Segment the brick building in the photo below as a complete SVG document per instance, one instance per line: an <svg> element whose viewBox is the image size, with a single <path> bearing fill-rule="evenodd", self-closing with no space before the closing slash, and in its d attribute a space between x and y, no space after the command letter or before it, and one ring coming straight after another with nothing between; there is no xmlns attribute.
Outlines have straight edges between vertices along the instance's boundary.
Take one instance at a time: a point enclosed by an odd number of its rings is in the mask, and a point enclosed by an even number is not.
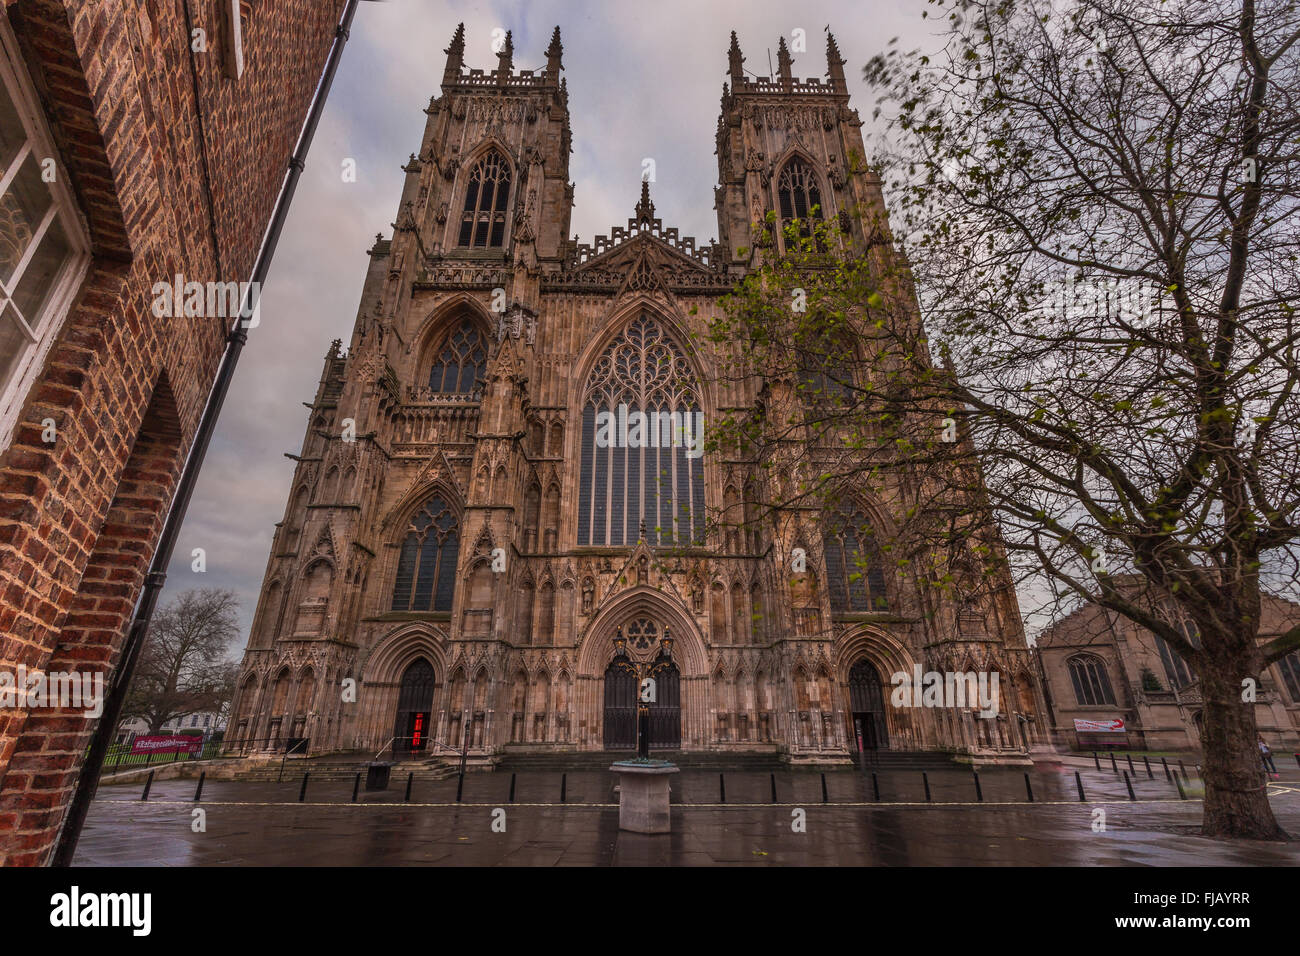
<svg viewBox="0 0 1300 956"><path fill-rule="evenodd" d="M329 348L255 614L226 740L234 750L379 750L468 748L477 762L554 751L629 750L635 744L633 662L660 668L650 736L655 749L746 752L803 761L843 761L860 748L950 751L981 759L1024 759L1039 733L1040 700L1005 559L990 576L998 585L968 607L887 568L859 531L890 526L891 501L854 493L847 514L810 514L781 541L747 518L771 479L734 454L689 455L682 447L605 448L595 434L600 414L617 408L714 416L754 403L756 394L724 383L705 325L736 281L777 249L751 228L771 210L785 220L817 215L849 221L851 208L884 215L880 181L865 165L861 121L849 101L842 56L828 34L825 77L795 79L783 40L775 77L750 78L734 33L717 127L718 182L697 184L697 201L715 203L720 239L700 244L657 219L647 182L627 197L634 218L587 244L570 237L572 132L558 27L539 70L516 71L509 35L493 70L466 64L463 28L454 37L397 205L395 232L371 247L353 335ZM888 707L890 677L916 668L1001 674L999 719L977 719L968 708L905 710ZM781 556L804 547L810 567L791 578ZM898 309L920 321L910 290L896 299ZM706 532L705 512L723 515L729 529ZM892 269L894 252L882 242L871 253ZM789 383L775 383L781 401L799 402ZM907 477L894 472L887 495L897 496Z"/></svg>
<svg viewBox="0 0 1300 956"><path fill-rule="evenodd" d="M1201 750L1200 731L1202 700L1198 684L1186 662L1156 633L1091 602L1058 620L1038 636L1036 645L1045 680L1054 742L1067 749L1117 747L1191 751ZM1259 733L1274 750L1300 748L1300 654L1297 650L1266 668L1256 689L1255 717ZM1272 640L1300 621L1300 605L1271 596L1262 597L1260 644ZM1120 580L1121 586L1136 587L1136 579ZM1178 620L1171 607L1163 619ZM1186 623L1182 630L1194 634Z"/></svg>
<svg viewBox="0 0 1300 956"><path fill-rule="evenodd" d="M153 287L178 275L202 283L247 280L332 40L343 0L278 0L272 3L219 0L8 0L0 17L0 167L0 283L8 301L0 317L0 668L33 672L106 671L114 667L165 513L223 351L229 320L213 317L156 318ZM0 863L35 864L48 859L95 722L79 711L19 706L0 709Z"/></svg>

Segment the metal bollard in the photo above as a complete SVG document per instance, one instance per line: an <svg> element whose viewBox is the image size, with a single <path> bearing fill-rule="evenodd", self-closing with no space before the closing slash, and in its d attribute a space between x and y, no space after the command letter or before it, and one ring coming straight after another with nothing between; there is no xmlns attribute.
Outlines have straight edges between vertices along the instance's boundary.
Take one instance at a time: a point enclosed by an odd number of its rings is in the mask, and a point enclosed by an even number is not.
<svg viewBox="0 0 1300 956"><path fill-rule="evenodd" d="M1180 800L1186 800L1187 798L1181 781L1177 774L1173 774L1173 778L1177 788Z"/></svg>
<svg viewBox="0 0 1300 956"><path fill-rule="evenodd" d="M200 801L205 780L206 772L202 770L193 800L196 802Z"/></svg>
<svg viewBox="0 0 1300 956"><path fill-rule="evenodd" d="M777 803L777 793L775 777L774 773L770 773L771 803Z"/></svg>
<svg viewBox="0 0 1300 956"><path fill-rule="evenodd" d="M1024 778L1027 792L1028 802L1034 802L1034 797L1029 773L1025 771Z"/></svg>
<svg viewBox="0 0 1300 956"><path fill-rule="evenodd" d="M1172 781L1173 777L1165 757L1161 757L1162 766L1166 775L1167 781Z"/></svg>
<svg viewBox="0 0 1300 956"><path fill-rule="evenodd" d="M1131 801L1136 801L1136 797L1131 780L1126 770L1123 774L1125 784Z"/></svg>
<svg viewBox="0 0 1300 956"><path fill-rule="evenodd" d="M1179 760L1178 763L1179 770L1182 772L1184 783L1190 783L1190 780L1188 776L1187 771L1183 764L1182 760Z"/></svg>
<svg viewBox="0 0 1300 956"><path fill-rule="evenodd" d="M154 778L154 771L150 769L144 789L140 798L142 802L148 800L151 788Z"/></svg>
<svg viewBox="0 0 1300 956"><path fill-rule="evenodd" d="M983 802L982 787L978 772L976 769L972 769L972 770L977 802Z"/></svg>
<svg viewBox="0 0 1300 956"><path fill-rule="evenodd" d="M880 790L879 790L877 773L873 770L872 775L872 783L875 802L880 802Z"/></svg>
<svg viewBox="0 0 1300 956"><path fill-rule="evenodd" d="M1153 779L1153 774L1149 759L1146 755L1143 755L1143 759L1146 771L1148 774L1149 779Z"/></svg>
<svg viewBox="0 0 1300 956"><path fill-rule="evenodd" d="M512 773L510 783L508 802L513 803L515 799L516 785L516 773Z"/></svg>
<svg viewBox="0 0 1300 956"><path fill-rule="evenodd" d="M354 785L354 789L351 802L355 803L357 800L361 779L361 773L357 772L355 776Z"/></svg>
<svg viewBox="0 0 1300 956"><path fill-rule="evenodd" d="M1118 774L1119 770L1116 762L1113 750L1109 755L1112 768L1112 772Z"/></svg>
<svg viewBox="0 0 1300 956"><path fill-rule="evenodd" d="M562 774L560 801L562 804L567 802L567 773Z"/></svg>
<svg viewBox="0 0 1300 956"><path fill-rule="evenodd" d="M1096 770L1100 772L1101 768L1098 754L1095 750L1093 753Z"/></svg>
<svg viewBox="0 0 1300 956"><path fill-rule="evenodd" d="M456 801L458 803L462 802L464 775L463 771L458 774L458 779Z"/></svg>
<svg viewBox="0 0 1300 956"><path fill-rule="evenodd" d="M928 774L923 771L922 775L926 802L930 802L932 801L930 788L928 780Z"/></svg>
<svg viewBox="0 0 1300 956"><path fill-rule="evenodd" d="M725 804L726 800L725 781L724 774L720 773L719 776L720 798L720 803Z"/></svg>
<svg viewBox="0 0 1300 956"><path fill-rule="evenodd" d="M1084 789L1081 780L1081 776L1079 772L1075 771L1075 776L1077 789L1080 802L1085 802L1086 800Z"/></svg>
<svg viewBox="0 0 1300 956"><path fill-rule="evenodd" d="M404 802L410 802L413 780L413 771L408 773L408 778L404 798Z"/></svg>
<svg viewBox="0 0 1300 956"><path fill-rule="evenodd" d="M1132 776L1136 776L1136 773L1131 756L1131 754L1126 753L1126 759L1128 766L1128 771Z"/></svg>
<svg viewBox="0 0 1300 956"><path fill-rule="evenodd" d="M304 802L307 790L309 776L309 772L304 772L299 794L298 798L298 802Z"/></svg>
<svg viewBox="0 0 1300 956"><path fill-rule="evenodd" d="M825 772L821 772L822 803L826 805L829 801L828 790Z"/></svg>

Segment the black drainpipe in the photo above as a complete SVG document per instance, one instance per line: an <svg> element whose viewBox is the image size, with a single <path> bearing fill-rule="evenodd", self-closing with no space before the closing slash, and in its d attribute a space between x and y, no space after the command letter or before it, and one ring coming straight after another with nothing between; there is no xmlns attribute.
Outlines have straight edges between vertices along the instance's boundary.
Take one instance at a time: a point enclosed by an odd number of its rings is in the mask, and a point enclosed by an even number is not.
<svg viewBox="0 0 1300 956"><path fill-rule="evenodd" d="M299 178L347 40L358 0L346 0L327 62L302 129L254 266L248 296L241 302L241 311L228 335L226 349L205 406L146 578L117 669L67 811L51 863L54 867L70 865L137 664L187 509L240 355L248 336L241 316L254 305L249 299L265 282Z"/></svg>

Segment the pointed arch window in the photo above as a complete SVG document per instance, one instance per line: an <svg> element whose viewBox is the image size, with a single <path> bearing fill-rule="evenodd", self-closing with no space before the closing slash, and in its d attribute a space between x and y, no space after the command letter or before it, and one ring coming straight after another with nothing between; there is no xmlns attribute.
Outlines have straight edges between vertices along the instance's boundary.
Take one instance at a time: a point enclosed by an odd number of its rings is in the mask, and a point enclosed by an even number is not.
<svg viewBox="0 0 1300 956"><path fill-rule="evenodd" d="M796 345L800 377L800 391L805 400L817 404L841 404L849 398L856 354L852 344L845 335L814 325L797 338Z"/></svg>
<svg viewBox="0 0 1300 956"><path fill-rule="evenodd" d="M811 234L812 220L821 220L825 215L817 177L811 166L799 158L792 158L783 168L778 180L778 199L783 225L787 225L794 220L799 220L801 234L807 236Z"/></svg>
<svg viewBox="0 0 1300 956"><path fill-rule="evenodd" d="M1105 664L1100 658L1093 655L1077 655L1070 658L1067 663L1077 703L1081 705L1115 705L1115 700Z"/></svg>
<svg viewBox="0 0 1300 956"><path fill-rule="evenodd" d="M436 393L471 394L486 372L488 348L487 340L481 329L466 317L457 329L450 335L432 366L429 381L430 390Z"/></svg>
<svg viewBox="0 0 1300 956"><path fill-rule="evenodd" d="M883 611L889 609L880 550L871 525L864 512L859 509L840 511L829 519L823 533L823 542L832 611L841 612Z"/></svg>
<svg viewBox="0 0 1300 956"><path fill-rule="evenodd" d="M391 609L398 611L448 611L452 609L458 551L458 520L444 500L435 494L412 517L401 547Z"/></svg>
<svg viewBox="0 0 1300 956"><path fill-rule="evenodd" d="M647 543L684 545L704 543L703 418L697 382L686 357L652 316L641 312L607 348L592 368L584 391L578 515L578 545L628 545L637 542L643 524Z"/></svg>
<svg viewBox="0 0 1300 956"><path fill-rule="evenodd" d="M1193 683L1193 676L1185 659L1179 654L1162 638L1158 635L1154 635L1157 648L1170 686L1175 689L1181 689ZM1190 640L1194 640L1193 635L1188 628L1184 626L1184 631Z"/></svg>
<svg viewBox="0 0 1300 956"><path fill-rule="evenodd" d="M503 156L495 150L490 150L474 167L469 176L459 238L460 247L499 247L503 246L507 206L511 183L510 168Z"/></svg>
<svg viewBox="0 0 1300 956"><path fill-rule="evenodd" d="M1300 650L1289 654L1278 661L1278 665L1283 677L1284 683L1293 703L1300 703Z"/></svg>

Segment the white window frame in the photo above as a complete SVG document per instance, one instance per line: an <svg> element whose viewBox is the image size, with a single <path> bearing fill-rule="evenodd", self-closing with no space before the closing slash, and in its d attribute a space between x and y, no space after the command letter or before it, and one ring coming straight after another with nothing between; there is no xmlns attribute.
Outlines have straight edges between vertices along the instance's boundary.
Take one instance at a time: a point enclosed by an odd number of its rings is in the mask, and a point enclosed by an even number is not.
<svg viewBox="0 0 1300 956"><path fill-rule="evenodd" d="M45 184L50 191L52 203L9 284L16 286L39 243L56 216L59 220L72 252L53 282L53 287L38 317L23 317L28 322L35 318L34 337L9 380L0 382L0 454L9 447L20 412L44 365L89 267L91 257L89 235L84 217L69 187L69 176L53 143L45 117L6 11L0 10L0 79L13 102L23 126L26 139L8 170L0 170L0 187L4 187L32 152L42 159L53 158L56 168L55 182ZM9 297L0 289L0 310L9 303Z"/></svg>

